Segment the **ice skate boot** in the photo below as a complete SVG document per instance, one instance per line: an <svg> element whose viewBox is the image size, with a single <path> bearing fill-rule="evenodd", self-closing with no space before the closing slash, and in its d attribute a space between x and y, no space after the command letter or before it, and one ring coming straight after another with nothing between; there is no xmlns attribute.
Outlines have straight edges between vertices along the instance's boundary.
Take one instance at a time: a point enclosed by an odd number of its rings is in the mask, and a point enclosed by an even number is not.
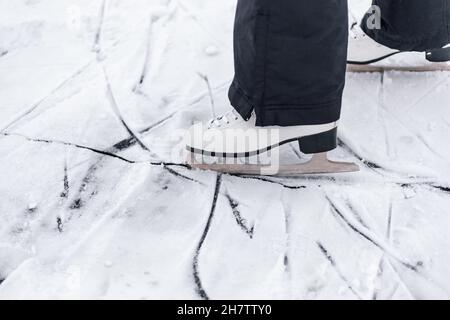
<svg viewBox="0 0 450 320"><path fill-rule="evenodd" d="M211 121L206 125L201 123L194 125L186 136L186 148L188 152L187 160L189 165L194 168L232 174L247 175L288 176L298 176L306 174L318 174L352 172L359 171L359 167L355 164L329 161L327 157L327 152L337 148L337 122L318 125L311 125L284 127L275 126L269 127L256 127L256 114L253 114L247 122L234 110L229 113ZM305 154L313 155L309 162L296 164L280 164L279 150L281 146L291 142L298 142L300 150ZM270 165L250 164L247 160L253 157L258 157L270 154Z"/></svg>
<svg viewBox="0 0 450 320"><path fill-rule="evenodd" d="M420 52L410 52L393 49L378 43L366 34L357 23L354 23L350 29L348 53L348 72L370 72L393 71L413 71L417 72L450 70L450 47L446 47L428 51L424 53Z"/></svg>

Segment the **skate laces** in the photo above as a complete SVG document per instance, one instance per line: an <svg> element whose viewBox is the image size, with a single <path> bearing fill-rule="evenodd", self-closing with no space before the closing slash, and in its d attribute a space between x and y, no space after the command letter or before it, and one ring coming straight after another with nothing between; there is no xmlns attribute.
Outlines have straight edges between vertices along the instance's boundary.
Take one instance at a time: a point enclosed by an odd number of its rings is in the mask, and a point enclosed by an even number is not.
<svg viewBox="0 0 450 320"><path fill-rule="evenodd" d="M356 40L362 39L363 38L367 36L360 26L357 22L354 22L351 26L349 30L349 33L352 38Z"/></svg>
<svg viewBox="0 0 450 320"><path fill-rule="evenodd" d="M217 128L219 128L223 126L228 125L232 122L238 121L241 117L237 111L233 109L233 110L219 117L212 119L208 124L208 129Z"/></svg>

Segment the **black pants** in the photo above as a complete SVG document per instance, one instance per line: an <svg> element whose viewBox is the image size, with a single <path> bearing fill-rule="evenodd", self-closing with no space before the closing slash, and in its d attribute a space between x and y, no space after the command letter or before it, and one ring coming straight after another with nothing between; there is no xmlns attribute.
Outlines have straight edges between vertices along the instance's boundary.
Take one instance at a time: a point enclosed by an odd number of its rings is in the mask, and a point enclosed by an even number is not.
<svg viewBox="0 0 450 320"><path fill-rule="evenodd" d="M257 126L268 126L275 125L284 126L320 124L336 121L340 118L341 104L345 80L348 39L348 9L346 0L238 0L234 37L235 65L235 77L229 92L231 104L244 118L248 118L253 111L257 112ZM370 10L362 22L363 29L378 42L395 49L414 51L423 51L442 47L450 42L450 0L374 0L381 10L381 29L368 29L366 20L373 14Z"/></svg>

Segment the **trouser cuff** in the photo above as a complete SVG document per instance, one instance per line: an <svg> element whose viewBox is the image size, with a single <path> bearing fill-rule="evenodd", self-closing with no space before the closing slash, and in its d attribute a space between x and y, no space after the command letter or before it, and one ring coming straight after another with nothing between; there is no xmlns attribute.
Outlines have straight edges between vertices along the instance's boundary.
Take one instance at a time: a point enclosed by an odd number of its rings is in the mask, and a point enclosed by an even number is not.
<svg viewBox="0 0 450 320"><path fill-rule="evenodd" d="M314 125L323 124L338 121L340 117L342 104L342 95L335 100L327 102L316 104L294 105L256 106L251 102L251 98L247 96L235 81L231 85L229 92L229 96L231 104L244 119L250 118L252 112L255 111L257 119L256 126L285 126Z"/></svg>

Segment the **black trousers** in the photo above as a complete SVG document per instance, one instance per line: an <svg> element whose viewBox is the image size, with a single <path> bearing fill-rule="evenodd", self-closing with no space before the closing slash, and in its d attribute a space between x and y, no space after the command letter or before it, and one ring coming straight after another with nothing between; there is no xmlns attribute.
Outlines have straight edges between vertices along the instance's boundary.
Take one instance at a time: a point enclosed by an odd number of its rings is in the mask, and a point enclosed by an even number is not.
<svg viewBox="0 0 450 320"><path fill-rule="evenodd" d="M342 98L345 80L348 38L348 11L347 0L238 0L234 33L235 77L229 91L229 97L232 105L245 119L256 111L258 127L275 125L284 126L320 124L336 121L340 118ZM366 33L378 42L395 49L414 51L423 51L442 47L450 42L450 0L374 0L374 4L381 9L381 29L372 29L367 27L368 21L373 14L371 9L362 22L362 26Z"/></svg>

